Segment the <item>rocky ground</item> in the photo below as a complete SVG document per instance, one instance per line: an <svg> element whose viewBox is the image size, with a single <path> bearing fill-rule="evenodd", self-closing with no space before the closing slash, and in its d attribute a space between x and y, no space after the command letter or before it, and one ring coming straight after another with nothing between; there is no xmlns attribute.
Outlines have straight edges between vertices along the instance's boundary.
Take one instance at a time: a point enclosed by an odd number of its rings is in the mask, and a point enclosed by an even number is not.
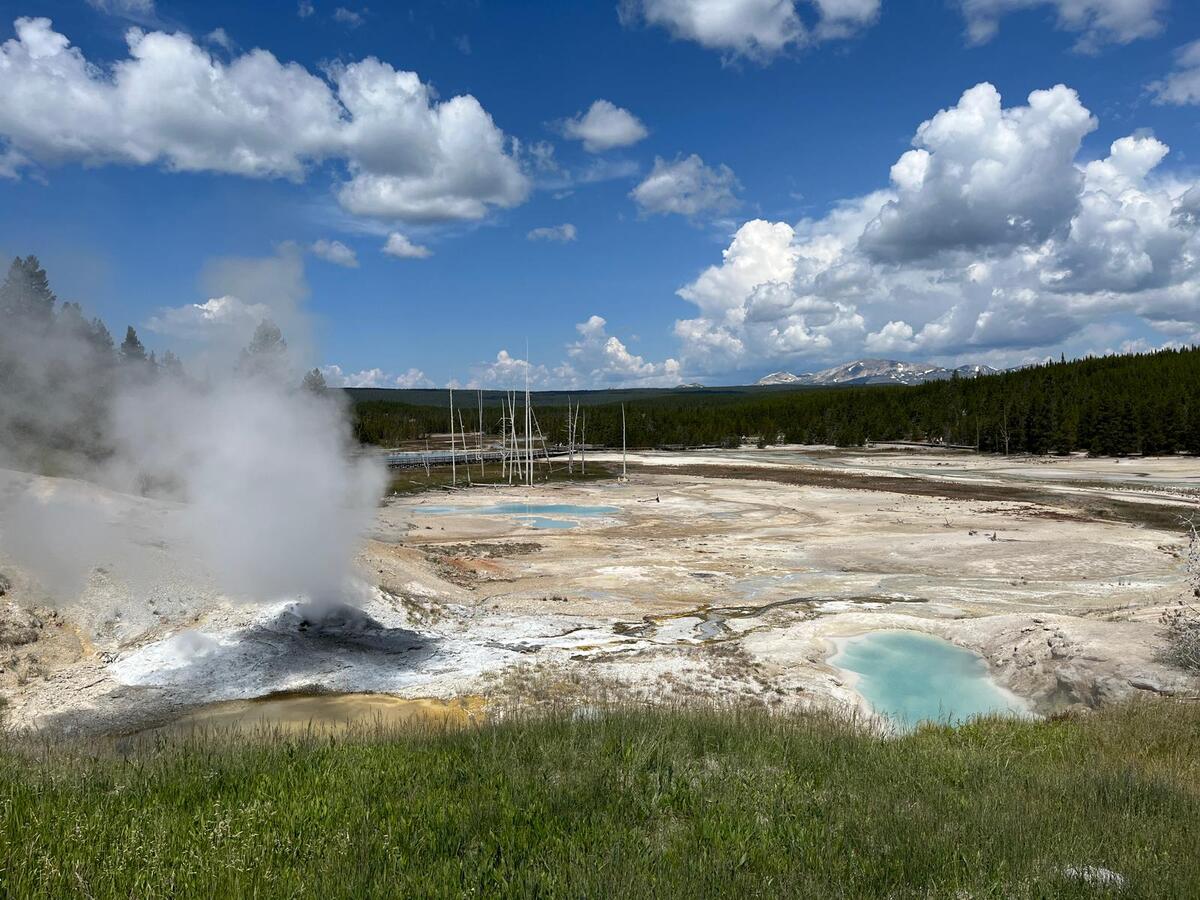
<svg viewBox="0 0 1200 900"><path fill-rule="evenodd" d="M292 597L237 601L220 595L183 560L187 550L153 537L167 504L103 492L83 483L5 475L4 496L50 491L111 510L114 565L93 570L76 590L41 584L0 546L0 669L9 725L126 732L162 723L197 707L287 691L382 692L407 697L485 696L496 710L517 697L585 703L598 696L759 702L782 707L859 702L841 672L826 663L837 638L880 628L911 628L939 635L984 654L996 678L1040 712L1106 703L1135 693L1195 693L1196 684L1158 661L1158 614L1183 593L1183 538L1177 520L1198 503L1200 468L1193 460L1009 460L957 453L841 452L817 448L630 456L630 480L462 491L387 500L357 558L360 580L347 589L346 606L318 612ZM481 507L509 501L615 507L601 516L551 515L572 528L534 528L522 514L476 514Z"/></svg>

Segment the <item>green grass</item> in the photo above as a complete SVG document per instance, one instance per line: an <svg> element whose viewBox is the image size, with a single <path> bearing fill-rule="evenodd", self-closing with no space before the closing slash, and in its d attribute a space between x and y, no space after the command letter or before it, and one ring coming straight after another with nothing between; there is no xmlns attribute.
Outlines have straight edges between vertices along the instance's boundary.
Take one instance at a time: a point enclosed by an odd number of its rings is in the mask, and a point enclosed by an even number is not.
<svg viewBox="0 0 1200 900"><path fill-rule="evenodd" d="M123 755L14 742L0 752L0 893L9 897L415 897L419 896L1062 897L1101 895L1102 889L1063 879L1065 866L1102 865L1127 877L1123 897L1195 897L1200 890L1200 704L1159 702L1038 723L982 721L954 730L932 727L898 739L882 739L826 717L777 717L758 712L619 710L584 719L553 715L464 730L324 737L159 742Z"/></svg>

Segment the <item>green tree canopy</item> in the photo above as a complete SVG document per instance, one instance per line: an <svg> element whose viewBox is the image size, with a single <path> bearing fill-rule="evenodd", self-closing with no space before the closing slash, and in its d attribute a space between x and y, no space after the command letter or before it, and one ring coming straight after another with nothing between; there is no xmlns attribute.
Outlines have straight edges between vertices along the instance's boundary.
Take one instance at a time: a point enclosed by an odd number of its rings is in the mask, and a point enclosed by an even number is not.
<svg viewBox="0 0 1200 900"><path fill-rule="evenodd" d="M282 376L287 360L287 344L279 327L271 319L263 319L256 328L249 344L242 352L237 369L244 374Z"/></svg>
<svg viewBox="0 0 1200 900"><path fill-rule="evenodd" d="M128 326L125 339L120 346L120 354L123 361L129 363L145 363L147 359L146 351L133 326Z"/></svg>
<svg viewBox="0 0 1200 900"><path fill-rule="evenodd" d="M47 275L36 256L30 255L23 259L14 257L4 281L0 286L0 316L7 318L19 318L48 325L52 320L57 299L50 288Z"/></svg>

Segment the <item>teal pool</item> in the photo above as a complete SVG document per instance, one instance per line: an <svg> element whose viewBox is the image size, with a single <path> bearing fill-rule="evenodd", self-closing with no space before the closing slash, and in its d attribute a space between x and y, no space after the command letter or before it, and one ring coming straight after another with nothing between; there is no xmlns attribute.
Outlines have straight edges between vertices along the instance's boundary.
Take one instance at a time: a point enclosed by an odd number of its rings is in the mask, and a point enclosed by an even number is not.
<svg viewBox="0 0 1200 900"><path fill-rule="evenodd" d="M875 713L888 717L899 729L910 730L922 721L959 722L976 715L992 713L1028 715L1027 707L1019 698L1002 688L990 677L985 660L979 655L940 638L912 631L876 631L843 641L829 663L857 675L854 687Z"/></svg>
<svg viewBox="0 0 1200 900"><path fill-rule="evenodd" d="M432 515L501 515L510 516L533 528L557 530L574 528L577 524L573 519L599 517L619 513L619 508L614 506L565 504L508 502L483 506L431 505L417 507L415 512Z"/></svg>

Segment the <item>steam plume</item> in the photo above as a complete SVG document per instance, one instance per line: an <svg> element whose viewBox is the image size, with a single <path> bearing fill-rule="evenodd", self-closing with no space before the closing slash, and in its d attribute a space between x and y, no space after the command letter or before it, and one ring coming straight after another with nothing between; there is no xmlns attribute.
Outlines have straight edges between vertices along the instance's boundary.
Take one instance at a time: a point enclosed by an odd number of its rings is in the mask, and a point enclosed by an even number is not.
<svg viewBox="0 0 1200 900"><path fill-rule="evenodd" d="M380 465L354 448L340 396L300 388L300 368L271 326L261 326L249 351L224 363L211 346L200 348L210 367L201 380L116 352L89 327L75 326L76 312L44 315L44 296L36 304L6 288L0 307L0 467L76 475L114 489L179 502L160 505L154 534L143 535L142 548L101 494L57 489L55 483L9 477L0 486L0 555L12 557L63 599L78 591L96 566L116 567L115 575L135 585L149 577L144 564L158 538L176 550L183 575L206 579L234 597L262 600L298 595L319 602L343 599L356 541L369 523L384 482ZM243 306L273 310L282 303L286 319L299 329L298 294L305 292L302 275L282 297L242 297ZM261 285L262 269L241 261L224 267L229 295Z"/></svg>

